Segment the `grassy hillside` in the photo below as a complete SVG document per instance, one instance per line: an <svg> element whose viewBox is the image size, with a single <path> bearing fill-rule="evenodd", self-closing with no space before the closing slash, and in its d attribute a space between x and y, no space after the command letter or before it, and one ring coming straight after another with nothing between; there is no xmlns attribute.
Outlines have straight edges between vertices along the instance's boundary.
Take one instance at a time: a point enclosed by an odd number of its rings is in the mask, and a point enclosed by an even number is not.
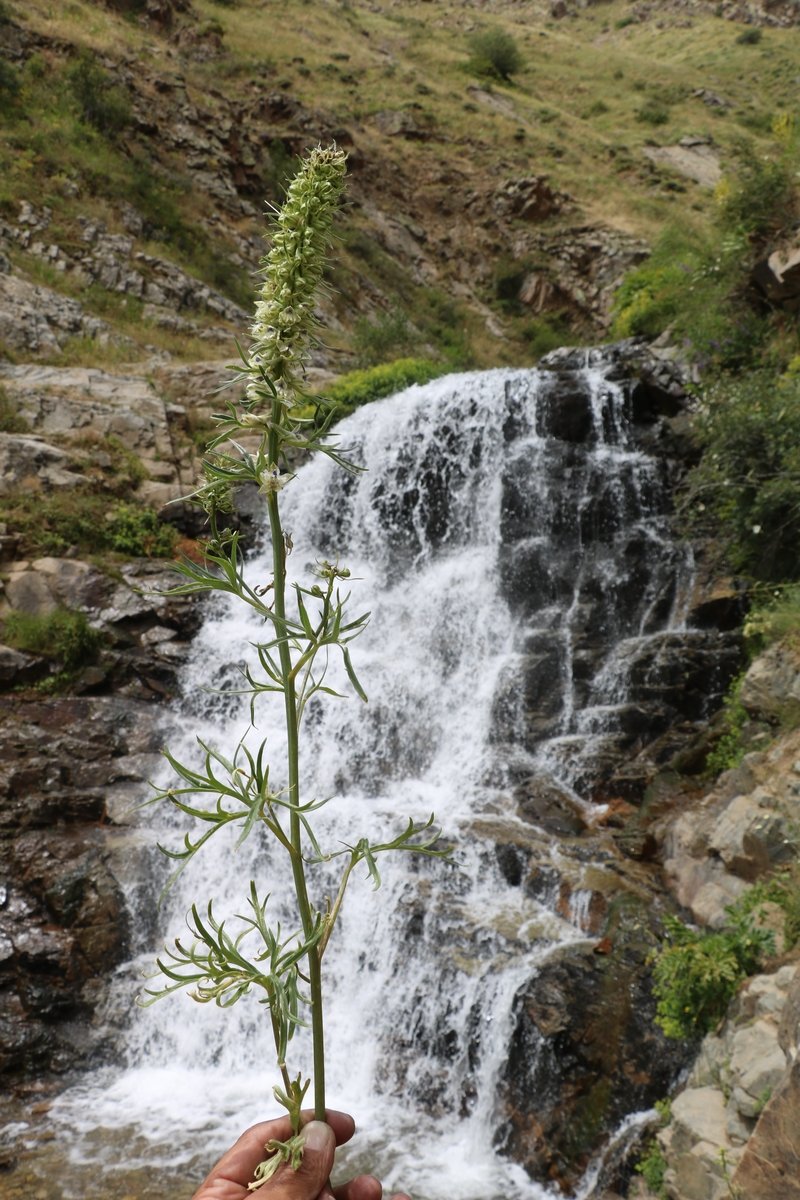
<svg viewBox="0 0 800 1200"><path fill-rule="evenodd" d="M362 364L399 356L420 345L453 364L531 361L548 337L587 336L599 326L597 307L572 279L535 311L518 300L516 285L531 270L558 284L571 231L592 225L650 242L672 220L703 231L713 209L713 191L646 157L647 147L673 145L686 136L710 138L723 167L742 134L766 146L773 119L790 108L799 62L795 30L747 27L713 15L711 9L631 6L618 0L554 19L544 4L495 4L485 11L455 3L218 0L164 4L161 24L146 23L137 0L108 3L3 0L2 143L0 147L0 217L15 222L23 199L53 210L46 241L78 254L84 221L103 222L110 234L133 230L134 252L170 261L246 307L251 266L258 253L263 201L277 201L295 153L316 139L337 136L352 152L349 204L332 281L333 352L355 347ZM146 357L153 349L189 359L221 352L207 333L221 324L207 312L194 311L191 331L158 326L135 297L66 269L12 242L14 270L74 297L125 337L119 344L74 340L50 361L91 362ZM519 48L521 67L508 82L487 76L473 59L469 38L486 26L506 30ZM558 199L533 222L495 202L501 183L544 175Z"/></svg>

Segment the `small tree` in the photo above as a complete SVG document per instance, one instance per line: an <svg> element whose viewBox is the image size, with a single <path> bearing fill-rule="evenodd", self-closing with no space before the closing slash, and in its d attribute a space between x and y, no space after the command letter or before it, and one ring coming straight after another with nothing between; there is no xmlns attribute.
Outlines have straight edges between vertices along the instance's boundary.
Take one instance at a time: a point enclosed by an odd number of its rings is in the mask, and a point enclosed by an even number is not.
<svg viewBox="0 0 800 1200"><path fill-rule="evenodd" d="M470 64L477 73L491 76L506 81L510 81L511 76L519 71L523 64L522 55L513 36L504 30L497 27L492 27L474 34L470 39L469 45L472 53Z"/></svg>

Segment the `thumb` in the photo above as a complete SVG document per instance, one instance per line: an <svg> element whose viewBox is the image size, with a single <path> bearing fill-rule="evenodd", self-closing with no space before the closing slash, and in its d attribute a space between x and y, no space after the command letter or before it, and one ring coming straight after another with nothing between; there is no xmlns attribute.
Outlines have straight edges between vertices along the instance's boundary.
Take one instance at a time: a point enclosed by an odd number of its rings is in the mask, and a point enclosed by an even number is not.
<svg viewBox="0 0 800 1200"><path fill-rule="evenodd" d="M296 1171L286 1164L275 1174L272 1186L266 1185L264 1200L297 1200L316 1200L327 1183L333 1166L336 1145L334 1131L324 1122L311 1121L302 1129L302 1136L305 1146L301 1163Z"/></svg>

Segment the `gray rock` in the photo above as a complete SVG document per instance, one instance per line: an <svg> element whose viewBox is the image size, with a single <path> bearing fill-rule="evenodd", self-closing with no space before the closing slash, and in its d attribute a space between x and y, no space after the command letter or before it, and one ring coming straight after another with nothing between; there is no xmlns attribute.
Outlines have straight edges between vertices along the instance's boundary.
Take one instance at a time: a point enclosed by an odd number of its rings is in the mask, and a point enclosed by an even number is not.
<svg viewBox="0 0 800 1200"><path fill-rule="evenodd" d="M41 574L35 571L22 571L11 576L6 585L6 595L9 603L14 610L29 616L43 616L58 609L58 603Z"/></svg>
<svg viewBox="0 0 800 1200"><path fill-rule="evenodd" d="M777 1041L777 1023L761 1019L735 1032L731 1040L730 1076L736 1081L731 1098L734 1106L742 1116L752 1118L759 1115L766 1101L781 1081L786 1069L786 1058Z"/></svg>
<svg viewBox="0 0 800 1200"><path fill-rule="evenodd" d="M652 162L660 166L664 166L697 183L702 187L711 189L716 186L722 176L722 168L718 154L706 140L696 139L683 139L679 144L665 147L643 147L643 154Z"/></svg>
<svg viewBox="0 0 800 1200"><path fill-rule="evenodd" d="M77 335L99 338L106 338L111 330L103 320L87 315L78 302L41 285L35 285L15 274L1 273L0 278L0 340L15 349L37 353L59 353L65 338Z"/></svg>
<svg viewBox="0 0 800 1200"><path fill-rule="evenodd" d="M32 681L41 674L37 660L31 656L4 645L0 645L0 687L6 688L25 684Z"/></svg>
<svg viewBox="0 0 800 1200"><path fill-rule="evenodd" d="M768 648L752 663L744 677L740 693L741 702L751 716L775 720L780 720L800 712L800 654L794 645L787 641L776 643Z"/></svg>
<svg viewBox="0 0 800 1200"><path fill-rule="evenodd" d="M795 790L795 778L791 769L800 752L800 730L793 730L778 737L766 751L749 754L741 767L720 777L714 790L708 793L701 804L667 822L656 824L654 832L661 844L665 873L677 898L701 924L717 926L725 922L724 907L738 897L760 873L794 856L794 831L800 812L800 797Z"/></svg>
<svg viewBox="0 0 800 1200"><path fill-rule="evenodd" d="M0 433L0 496L14 495L27 490L37 490L42 487L55 489L76 487L87 479L77 471L72 460L66 452L48 444L43 438L35 436Z"/></svg>
<svg viewBox="0 0 800 1200"><path fill-rule="evenodd" d="M750 1200L800 1200L800 1100L800 1059L797 1059L780 1087L767 1104L752 1137L746 1146L738 1167L731 1181L732 1193Z"/></svg>

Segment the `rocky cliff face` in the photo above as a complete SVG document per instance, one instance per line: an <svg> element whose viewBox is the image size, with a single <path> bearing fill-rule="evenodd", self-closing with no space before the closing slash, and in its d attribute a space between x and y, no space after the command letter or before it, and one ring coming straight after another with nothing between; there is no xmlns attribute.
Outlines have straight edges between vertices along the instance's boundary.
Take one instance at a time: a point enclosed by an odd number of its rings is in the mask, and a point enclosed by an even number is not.
<svg viewBox="0 0 800 1200"><path fill-rule="evenodd" d="M744 983L719 1029L704 1039L685 1085L672 1102L670 1123L657 1135L666 1161L665 1193L669 1200L725 1200L732 1195L758 1200L798 1197L798 1046L800 1003L800 969L797 949L777 959L770 970ZM740 692L742 703L767 745L746 755L741 765L722 774L712 791L693 801L674 791L672 813L659 819L655 827L669 887L697 923L713 927L724 922L724 909L754 882L797 860L797 832L800 815L800 733L797 728L800 661L795 644L778 643L759 656L747 671Z"/></svg>
<svg viewBox="0 0 800 1200"><path fill-rule="evenodd" d="M565 950L521 990L515 1001L515 1029L502 1091L507 1112L504 1147L534 1174L570 1187L623 1114L667 1094L692 1048L666 1042L652 1023L653 1007L645 961L658 935L660 915L673 905L657 864L663 860L667 884L699 921L717 921L723 905L772 864L785 862L796 813L798 734L790 732L748 758L705 796L662 768L704 725L701 695L711 684L719 697L738 655L734 626L740 610L735 590L716 581L695 592L690 622L713 638L725 668L713 675L710 639L696 669L675 644L672 670L643 671L637 723L597 771L598 796L608 804L605 816L591 828L568 795L520 780L517 792L520 814L531 822L529 839L499 823L491 832L502 869L510 883L535 896L554 895L563 914L580 912L589 944ZM65 605L82 610L105 639L96 659L75 672L67 695L47 695L55 665L44 657L6 647L0 653L7 705L0 754L5 788L0 859L5 881L1 898L4 1073L11 1082L60 1074L103 1060L115 1043L103 1014L104 977L131 949L125 901L137 844L126 810L142 799L165 735L159 701L175 692L177 668L199 618L197 605L146 593L170 582L159 564L119 562L112 574L75 555L14 558L14 534L6 533L3 611L41 615ZM92 468L69 441L73 427L105 439L115 429L160 477L148 481L155 502L179 495L195 467L185 428L202 419L206 388L216 368L176 368L149 379L79 371L62 375L8 367L6 376L29 422L37 456L26 461L14 444L8 462L47 493L72 487ZM777 1107L762 1130L782 1130L792 1085L779 1060L777 1015L796 973L783 966L773 980L753 985L753 999L693 1073L686 1100L679 1101L667 1151L676 1180L674 1196L686 1200L685 1174L700 1159L698 1200L717 1200L718 1170L705 1133L690 1126L695 1103L735 1131L723 1145L737 1170L756 1170L758 1150L745 1151L768 1087L773 1088ZM675 466L686 448L680 386L670 369L623 346L618 370L632 373L628 393L643 444L662 447ZM776 646L750 668L741 694L755 721L791 717L797 701L797 663L792 650ZM572 359L562 354L551 365L564 397L550 412L573 458L589 427L579 394L570 386ZM704 1092L719 1062L733 1063L712 1106ZM548 871L545 840L558 836L562 867ZM512 571L510 599L522 604L526 591ZM590 652L595 625L588 619L583 637ZM531 646L533 677L542 664Z"/></svg>
<svg viewBox="0 0 800 1200"><path fill-rule="evenodd" d="M0 1067L7 1080L56 1075L94 1060L108 1050L108 1034L94 1019L106 976L131 950L124 890L135 885L125 870L136 845L131 809L145 800L165 734L160 702L176 693L178 669L200 617L196 601L157 594L176 582L158 561L106 555L96 562L81 558L66 526L61 552L20 557L20 533L7 525L0 532L0 622L14 616L45 622L55 612L81 613L96 634L92 652L65 673L61 654L0 647L3 718L0 739L0 960L3 1021ZM12 499L25 494L69 514L78 494L97 497L98 519L104 523L119 491L119 448L143 467L139 484L151 504L160 505L191 490L197 466L186 422L203 420L208 410L207 390L222 368L179 369L158 378L91 370L5 365L1 376L25 433L0 433L0 494ZM185 510L179 505L170 510L174 520L185 523Z"/></svg>

